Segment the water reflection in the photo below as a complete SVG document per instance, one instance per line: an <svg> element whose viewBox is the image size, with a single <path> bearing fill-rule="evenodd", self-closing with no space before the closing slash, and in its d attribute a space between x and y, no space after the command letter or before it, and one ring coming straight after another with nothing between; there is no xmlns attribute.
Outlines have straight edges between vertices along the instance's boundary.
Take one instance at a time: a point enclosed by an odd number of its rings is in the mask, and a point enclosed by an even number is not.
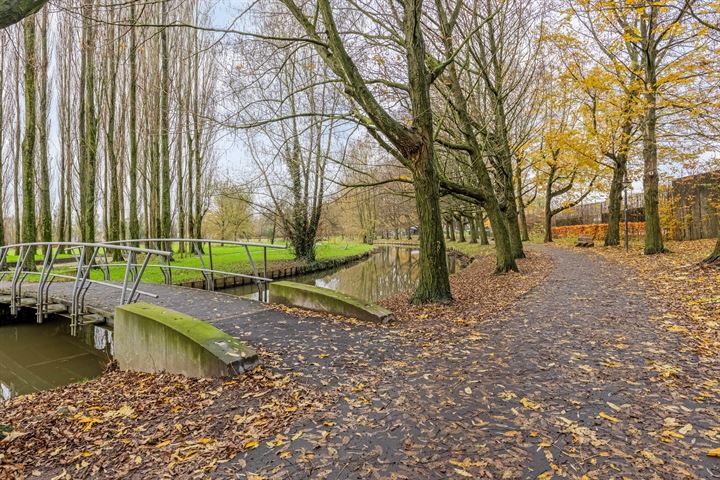
<svg viewBox="0 0 720 480"><path fill-rule="evenodd" d="M415 248L401 247L381 247L378 251L365 260L335 269L289 278L289 280L318 286L345 293L370 302L376 302L397 293L416 286L418 277L418 268L419 250ZM255 287L249 285L241 287L224 290L224 292L253 298L257 298L257 291ZM448 257L448 265L450 270L453 274L459 266L453 257Z"/></svg>
<svg viewBox="0 0 720 480"><path fill-rule="evenodd" d="M102 327L85 327L76 338L70 335L68 320L49 320L44 324L26 323L0 326L0 399L8 399L15 396L53 388L100 376L111 357L112 353L112 332Z"/></svg>

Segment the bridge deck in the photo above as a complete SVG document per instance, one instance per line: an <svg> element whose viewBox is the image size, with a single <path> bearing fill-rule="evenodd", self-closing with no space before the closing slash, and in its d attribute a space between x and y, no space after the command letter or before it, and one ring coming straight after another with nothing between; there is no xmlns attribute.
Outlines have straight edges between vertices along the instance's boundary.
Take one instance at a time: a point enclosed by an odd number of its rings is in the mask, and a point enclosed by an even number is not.
<svg viewBox="0 0 720 480"><path fill-rule="evenodd" d="M227 331L230 324L243 324L259 314L274 314L282 317L282 314L257 301L223 293L172 285L154 284L141 284L140 290L157 295L157 299L143 294L138 301L156 305L180 312L218 326L224 325ZM98 284L92 284L85 295L85 313L97 314L104 317L111 325L115 308L120 305L120 290ZM71 305L73 282L59 282L51 284L49 292L49 303ZM24 283L22 287L22 298L31 301L37 297L37 283ZM0 295L10 295L11 290L10 282L0 282Z"/></svg>

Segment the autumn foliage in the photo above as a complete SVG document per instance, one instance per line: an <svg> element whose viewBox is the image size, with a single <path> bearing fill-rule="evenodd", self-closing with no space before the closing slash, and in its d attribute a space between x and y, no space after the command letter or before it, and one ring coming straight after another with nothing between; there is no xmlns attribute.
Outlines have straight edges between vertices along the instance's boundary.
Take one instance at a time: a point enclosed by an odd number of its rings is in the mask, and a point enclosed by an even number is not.
<svg viewBox="0 0 720 480"><path fill-rule="evenodd" d="M593 235L595 239L601 239L605 237L608 225L606 224L583 224L577 225L552 227L552 231L553 237L558 238L571 236L588 235ZM629 237L638 237L644 235L645 231L645 222L629 222ZM621 237L624 237L625 227L624 229L624 222L621 226Z"/></svg>

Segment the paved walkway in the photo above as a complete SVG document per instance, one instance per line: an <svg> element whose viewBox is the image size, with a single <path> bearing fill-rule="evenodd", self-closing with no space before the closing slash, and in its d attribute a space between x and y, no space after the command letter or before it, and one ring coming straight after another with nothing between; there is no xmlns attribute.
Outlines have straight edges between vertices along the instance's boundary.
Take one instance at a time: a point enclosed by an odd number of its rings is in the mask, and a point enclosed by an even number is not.
<svg viewBox="0 0 720 480"><path fill-rule="evenodd" d="M218 477L256 478L321 478L344 479L389 478L425 479L438 478L712 478L720 476L720 461L705 454L720 445L719 371L717 359L698 358L680 333L663 330L655 319L665 313L646 297L631 272L586 252L537 247L552 256L555 266L547 280L508 311L485 322L446 333L439 328L431 338L409 335L398 329L268 316L249 326L225 326L264 351L279 356L284 369L314 387L337 393L337 401L283 432L290 440L279 446L260 445L219 468Z"/></svg>

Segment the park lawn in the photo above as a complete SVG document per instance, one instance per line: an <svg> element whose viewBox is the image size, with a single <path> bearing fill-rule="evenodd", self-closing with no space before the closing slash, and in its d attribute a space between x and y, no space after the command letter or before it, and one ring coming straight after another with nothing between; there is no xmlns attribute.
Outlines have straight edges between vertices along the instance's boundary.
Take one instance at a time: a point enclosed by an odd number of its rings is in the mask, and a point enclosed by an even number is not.
<svg viewBox="0 0 720 480"><path fill-rule="evenodd" d="M18 256L13 249L6 255L6 262L10 263L14 263L18 261ZM40 263L44 260L44 256L42 252L38 249L37 253L35 255L35 259L36 263ZM60 253L57 258L60 259L72 258L74 256L69 253Z"/></svg>
<svg viewBox="0 0 720 480"><path fill-rule="evenodd" d="M446 241L446 248L449 250L454 250L470 257L476 257L482 255L486 255L494 252L494 245L482 245L478 243L460 242Z"/></svg>
<svg viewBox="0 0 720 480"><path fill-rule="evenodd" d="M212 249L213 269L219 271L248 274L252 274L252 267L244 247L240 246L227 246L213 245ZM316 261L334 260L365 253L372 250L373 246L351 241L332 240L317 243L316 252ZM267 248L267 265L268 271L287 268L303 264L295 259L291 249L285 249ZM176 253L171 266L178 267L203 268L198 256L193 253L180 254ZM164 278L158 262L153 258L142 278L143 282L154 283L164 283ZM172 269L173 283L177 283L203 279L202 273L198 271ZM252 258L261 276L263 269L263 247L248 247ZM122 280L125 270L124 264L119 263L117 267L110 267L111 280ZM91 275L92 279L100 280L104 278L103 273L95 269ZM207 250L203 255L206 267L210 267Z"/></svg>
<svg viewBox="0 0 720 480"><path fill-rule="evenodd" d="M446 249L456 251L468 256L473 257L490 253L494 251L494 244L484 245L477 243L451 241L446 239ZM393 239L379 239L374 243L377 245L418 245L419 240L416 235L410 239L402 238L397 240Z"/></svg>

